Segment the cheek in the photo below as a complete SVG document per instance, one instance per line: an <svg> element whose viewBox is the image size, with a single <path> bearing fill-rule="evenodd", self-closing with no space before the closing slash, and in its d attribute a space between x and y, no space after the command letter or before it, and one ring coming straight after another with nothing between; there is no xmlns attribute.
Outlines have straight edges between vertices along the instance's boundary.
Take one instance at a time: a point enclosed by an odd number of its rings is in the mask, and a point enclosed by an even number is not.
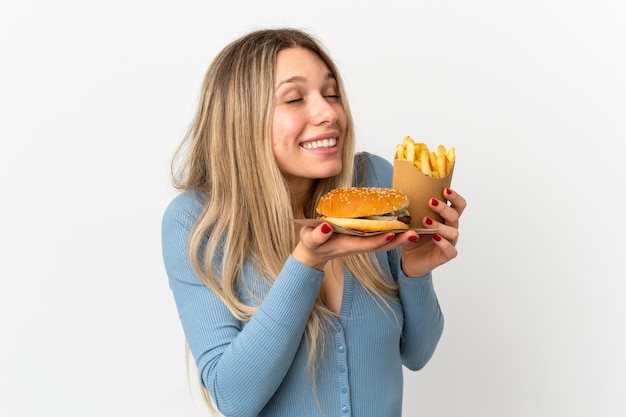
<svg viewBox="0 0 626 417"><path fill-rule="evenodd" d="M342 131L344 133L347 128L347 119L345 111L342 105L337 110L337 116L338 114L337 123Z"/></svg>
<svg viewBox="0 0 626 417"><path fill-rule="evenodd" d="M279 149L285 149L289 148L295 127L292 118L287 117L279 113L275 113L272 122L272 131L271 135L272 143L272 147L274 150Z"/></svg>

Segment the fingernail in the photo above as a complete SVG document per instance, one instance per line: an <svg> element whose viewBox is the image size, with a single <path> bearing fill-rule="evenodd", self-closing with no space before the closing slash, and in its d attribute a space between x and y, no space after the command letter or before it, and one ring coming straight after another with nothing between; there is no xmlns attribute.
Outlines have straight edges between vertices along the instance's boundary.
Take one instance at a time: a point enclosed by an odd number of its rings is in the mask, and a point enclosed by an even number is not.
<svg viewBox="0 0 626 417"><path fill-rule="evenodd" d="M447 195L451 195L452 194L452 190L450 188L446 188L446 189L445 191Z"/></svg>
<svg viewBox="0 0 626 417"><path fill-rule="evenodd" d="M431 204L434 206L438 206L439 203L438 200L437 200L433 198L432 200L431 198Z"/></svg>
<svg viewBox="0 0 626 417"><path fill-rule="evenodd" d="M394 234L389 234L386 238L387 241L391 241L395 236Z"/></svg>
<svg viewBox="0 0 626 417"><path fill-rule="evenodd" d="M440 235L436 234L434 234L433 237L434 240L439 242L442 239Z"/></svg>
<svg viewBox="0 0 626 417"><path fill-rule="evenodd" d="M327 224L323 224L321 229L322 233L327 234L331 232L332 230L332 228Z"/></svg>
<svg viewBox="0 0 626 417"><path fill-rule="evenodd" d="M433 224L433 220L429 217L426 217L425 222L427 225L431 225Z"/></svg>
<svg viewBox="0 0 626 417"><path fill-rule="evenodd" d="M417 236L410 236L408 239L409 241L414 242L418 241L419 237Z"/></svg>

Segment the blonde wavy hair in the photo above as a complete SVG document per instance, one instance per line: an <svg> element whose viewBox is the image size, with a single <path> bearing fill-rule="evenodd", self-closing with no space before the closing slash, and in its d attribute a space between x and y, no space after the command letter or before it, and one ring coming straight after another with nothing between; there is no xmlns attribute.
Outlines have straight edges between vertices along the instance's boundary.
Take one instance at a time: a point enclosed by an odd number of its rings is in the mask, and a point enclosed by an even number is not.
<svg viewBox="0 0 626 417"><path fill-rule="evenodd" d="M196 115L172 162L174 185L177 189L197 191L203 198L203 209L192 231L189 243L189 255L192 266L201 281L217 294L237 320L248 321L258 308L245 304L236 294L245 262L252 262L270 286L296 245L295 225L288 220L293 217L290 190L278 167L272 151L271 134L275 84L274 79L276 58L279 51L294 47L306 48L319 56L336 79L347 118L347 125L342 153L343 170L335 177L317 180L304 207L305 216L314 218L317 199L332 188L353 186L355 141L353 123L344 88L336 66L318 41L312 36L300 30L285 28L258 30L245 35L229 44L215 57L204 77ZM397 287L391 279L384 279L373 253L342 258L342 262L370 293L387 305L397 294ZM315 366L323 348L325 331L330 313L319 298L310 315L305 332L310 347L309 364L315 382ZM203 389L204 399L210 402L207 391Z"/></svg>

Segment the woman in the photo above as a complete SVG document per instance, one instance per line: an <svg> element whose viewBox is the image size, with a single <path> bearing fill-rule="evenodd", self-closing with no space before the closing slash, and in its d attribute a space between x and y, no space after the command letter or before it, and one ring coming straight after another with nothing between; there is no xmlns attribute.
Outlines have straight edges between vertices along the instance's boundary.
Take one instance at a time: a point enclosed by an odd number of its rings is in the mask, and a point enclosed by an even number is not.
<svg viewBox="0 0 626 417"><path fill-rule="evenodd" d="M292 28L254 31L231 43L218 54L205 75L197 114L174 162L175 186L184 191L171 202L164 215L162 229L164 262L190 351L195 360L206 397L224 416L400 416L402 403L402 364L415 371L425 365L433 354L443 329L443 319L432 283L431 270L455 257L459 218L466 200L448 188L439 196L429 196L431 207L445 219L444 225L425 217L426 228L439 228L438 234L419 236L413 231L358 237L335 233L326 222L314 228L295 225L290 218L314 218L317 199L331 189L355 185L390 187L392 168L387 160L365 153L354 155L355 140L351 115L336 66L314 37Z"/></svg>

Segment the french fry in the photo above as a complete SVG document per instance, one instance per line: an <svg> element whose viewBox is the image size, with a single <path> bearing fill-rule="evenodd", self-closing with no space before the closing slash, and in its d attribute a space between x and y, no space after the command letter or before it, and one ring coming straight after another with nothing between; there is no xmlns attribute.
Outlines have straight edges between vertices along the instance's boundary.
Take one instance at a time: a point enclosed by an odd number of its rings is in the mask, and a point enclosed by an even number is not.
<svg viewBox="0 0 626 417"><path fill-rule="evenodd" d="M403 143L402 145L406 147L408 143L410 143L415 144L414 140L409 136L405 136L404 140L403 138Z"/></svg>
<svg viewBox="0 0 626 417"><path fill-rule="evenodd" d="M442 145L438 145L436 151L431 152L425 143L416 143L410 136L406 136L401 144L396 145L396 150L395 159L400 160L406 160L412 162L423 174L437 178L444 178L450 174L455 163L455 148L451 146L448 150Z"/></svg>
<svg viewBox="0 0 626 417"><path fill-rule="evenodd" d="M395 159L399 159L402 160L406 159L405 154L405 149L403 145L402 144L398 144L397 146L396 144L396 152Z"/></svg>
<svg viewBox="0 0 626 417"><path fill-rule="evenodd" d="M447 156L447 152L445 146L441 145L438 145L437 150L437 154L438 158L440 156L446 157Z"/></svg>
<svg viewBox="0 0 626 417"><path fill-rule="evenodd" d="M437 154L434 152L430 152L429 155L429 162L431 170L431 174L430 175L436 178L439 178L440 176L437 169L438 165L437 164Z"/></svg>
<svg viewBox="0 0 626 417"><path fill-rule="evenodd" d="M445 155L438 155L437 158L437 168L438 178L444 178L447 174L446 163L447 159Z"/></svg>
<svg viewBox="0 0 626 417"><path fill-rule="evenodd" d="M421 170L425 175L432 176L432 172L430 162L430 154L427 152L422 151L421 153L420 151Z"/></svg>
<svg viewBox="0 0 626 417"><path fill-rule="evenodd" d="M415 161L416 158L415 145L413 141L408 141L405 146L406 146L406 152L405 150L406 159L410 161Z"/></svg>
<svg viewBox="0 0 626 417"><path fill-rule="evenodd" d="M446 171L447 173L451 172L455 162L455 147L450 147L447 153L446 164Z"/></svg>
<svg viewBox="0 0 626 417"><path fill-rule="evenodd" d="M424 153L422 152L428 153L430 152L428 146L424 143L418 143L417 145L416 143L416 148L419 149L419 153Z"/></svg>

